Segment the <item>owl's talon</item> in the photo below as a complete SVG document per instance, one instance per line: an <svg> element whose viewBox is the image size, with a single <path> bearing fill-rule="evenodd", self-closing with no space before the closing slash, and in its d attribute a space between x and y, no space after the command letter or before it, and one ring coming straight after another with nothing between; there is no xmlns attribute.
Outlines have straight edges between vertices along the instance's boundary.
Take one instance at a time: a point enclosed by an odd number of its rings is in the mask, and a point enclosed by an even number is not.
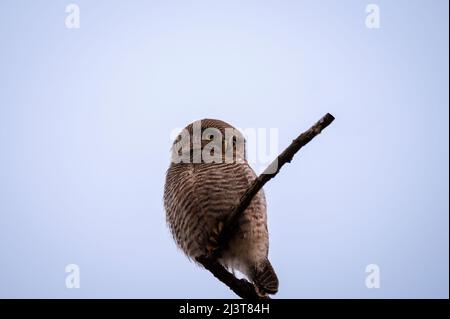
<svg viewBox="0 0 450 319"><path fill-rule="evenodd" d="M208 252L208 254L211 254L218 249L218 246L216 245L207 244L206 248Z"/></svg>
<svg viewBox="0 0 450 319"><path fill-rule="evenodd" d="M218 230L219 235L222 231L224 226L224 223L221 221L219 221L217 228Z"/></svg>
<svg viewBox="0 0 450 319"><path fill-rule="evenodd" d="M221 221L219 221L217 225L213 230L214 231L212 231L215 236L218 237L222 231L224 226L224 223Z"/></svg>
<svg viewBox="0 0 450 319"><path fill-rule="evenodd" d="M209 254L211 254L219 248L218 239L220 232L223 227L223 225L220 221L217 226L212 229L212 233L210 237L209 235L207 246L207 250Z"/></svg>

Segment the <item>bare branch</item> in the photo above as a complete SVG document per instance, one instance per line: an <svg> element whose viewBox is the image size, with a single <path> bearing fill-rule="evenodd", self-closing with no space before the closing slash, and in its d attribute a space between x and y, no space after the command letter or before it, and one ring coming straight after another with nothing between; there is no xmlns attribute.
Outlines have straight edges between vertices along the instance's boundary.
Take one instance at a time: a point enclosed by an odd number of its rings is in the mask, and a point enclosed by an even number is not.
<svg viewBox="0 0 450 319"><path fill-rule="evenodd" d="M257 177L246 191L241 197L238 205L234 206L225 222L222 231L218 237L218 249L214 250L209 256L201 256L196 259L217 278L224 283L240 297L249 299L262 298L256 291L254 285L245 280L240 280L235 277L216 261L221 255L222 251L227 249L229 241L238 230L238 222L253 198L261 189L266 183L277 175L284 164L290 163L296 153L323 130L333 122L334 117L328 113L309 129L297 137L266 169L261 175Z"/></svg>
<svg viewBox="0 0 450 319"><path fill-rule="evenodd" d="M238 279L231 273L227 270L215 259L205 256L199 256L196 260L201 264L208 270L218 279L224 283L235 293L242 298L247 299L261 299L261 296L258 295L253 284L244 279Z"/></svg>

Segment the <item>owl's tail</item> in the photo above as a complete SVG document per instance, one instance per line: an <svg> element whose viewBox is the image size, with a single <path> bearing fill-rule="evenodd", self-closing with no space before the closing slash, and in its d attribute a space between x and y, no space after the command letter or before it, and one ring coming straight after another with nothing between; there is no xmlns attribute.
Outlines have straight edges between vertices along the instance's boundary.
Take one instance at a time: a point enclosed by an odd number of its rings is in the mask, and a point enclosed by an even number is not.
<svg viewBox="0 0 450 319"><path fill-rule="evenodd" d="M255 285L261 293L273 294L277 293L279 284L277 276L269 260L267 259L260 265L254 269L252 279Z"/></svg>

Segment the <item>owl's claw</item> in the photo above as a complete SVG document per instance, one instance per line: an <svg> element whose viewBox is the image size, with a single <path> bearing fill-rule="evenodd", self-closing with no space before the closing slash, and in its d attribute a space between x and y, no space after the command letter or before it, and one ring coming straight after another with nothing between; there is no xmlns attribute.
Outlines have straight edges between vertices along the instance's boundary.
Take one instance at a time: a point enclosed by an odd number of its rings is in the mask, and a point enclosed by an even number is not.
<svg viewBox="0 0 450 319"><path fill-rule="evenodd" d="M218 238L223 229L224 225L223 222L219 221L217 225L212 231L212 235L208 238L208 242L206 247L209 254L211 254L219 248L218 242Z"/></svg>
<svg viewBox="0 0 450 319"><path fill-rule="evenodd" d="M217 239L216 237L212 236L210 236L209 239L209 243L212 244L216 245L218 244Z"/></svg>
<svg viewBox="0 0 450 319"><path fill-rule="evenodd" d="M209 255L213 254L215 250L216 251L218 248L218 246L216 245L207 244L206 249L207 247L207 251Z"/></svg>
<svg viewBox="0 0 450 319"><path fill-rule="evenodd" d="M219 221L217 225L213 230L213 234L217 237L219 236L223 229L224 225L222 221Z"/></svg>
<svg viewBox="0 0 450 319"><path fill-rule="evenodd" d="M218 233L220 234L222 232L224 225L225 224L221 221L219 221L217 228L218 226Z"/></svg>

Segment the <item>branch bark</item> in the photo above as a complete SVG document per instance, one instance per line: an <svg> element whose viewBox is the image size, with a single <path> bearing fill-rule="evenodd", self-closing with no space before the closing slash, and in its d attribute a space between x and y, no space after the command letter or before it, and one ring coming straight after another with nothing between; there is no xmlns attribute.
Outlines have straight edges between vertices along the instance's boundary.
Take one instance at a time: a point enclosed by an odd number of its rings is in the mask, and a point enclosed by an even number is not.
<svg viewBox="0 0 450 319"><path fill-rule="evenodd" d="M246 299L261 299L261 296L258 295L253 284L244 279L238 279L231 273L222 266L216 259L206 256L199 256L196 260L201 264L208 270L219 280L226 284L230 289L240 297Z"/></svg>
<svg viewBox="0 0 450 319"><path fill-rule="evenodd" d="M290 163L296 153L309 142L334 121L334 117L328 113L309 129L298 136L265 170L261 175L256 178L241 197L239 203L233 207L230 213L224 223L224 227L218 237L218 248L208 255L198 257L197 261L213 274L214 276L225 284L241 298L250 299L255 299L264 298L257 293L253 284L243 279L238 279L224 268L217 260L223 251L227 249L229 241L238 229L238 221L253 198L269 180L275 177L286 163Z"/></svg>

